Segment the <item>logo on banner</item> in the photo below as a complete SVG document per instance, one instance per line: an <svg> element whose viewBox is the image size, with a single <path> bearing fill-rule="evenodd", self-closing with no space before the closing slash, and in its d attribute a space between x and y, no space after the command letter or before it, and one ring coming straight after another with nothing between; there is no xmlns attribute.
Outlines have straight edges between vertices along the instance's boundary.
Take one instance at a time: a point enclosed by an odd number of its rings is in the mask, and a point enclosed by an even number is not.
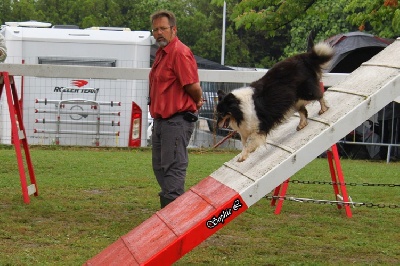
<svg viewBox="0 0 400 266"><path fill-rule="evenodd" d="M88 81L84 80L72 80L71 83L71 85L75 86L80 88L88 84Z"/></svg>
<svg viewBox="0 0 400 266"><path fill-rule="evenodd" d="M209 220L206 222L206 226L210 229L216 228L215 227L219 224L224 224L225 220L230 217L233 213L234 212L239 210L242 206L242 204L239 199L237 199L233 202L233 206L230 208L229 208L222 210L218 216L214 216Z"/></svg>
<svg viewBox="0 0 400 266"><path fill-rule="evenodd" d="M54 88L54 92L74 93L82 93L86 94L91 93L98 93L100 89L98 88L83 88L84 86L88 84L88 82L87 80L79 79L74 79L76 80L71 80L71 85L74 87L61 87L57 86Z"/></svg>

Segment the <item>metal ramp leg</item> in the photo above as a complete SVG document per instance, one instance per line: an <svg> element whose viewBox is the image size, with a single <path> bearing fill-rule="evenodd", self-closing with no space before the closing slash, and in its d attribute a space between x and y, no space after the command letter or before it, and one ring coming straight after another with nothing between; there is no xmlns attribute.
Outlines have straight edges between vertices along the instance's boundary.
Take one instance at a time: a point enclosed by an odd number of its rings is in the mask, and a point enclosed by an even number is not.
<svg viewBox="0 0 400 266"><path fill-rule="evenodd" d="M15 148L20 177L20 179L23 197L24 202L28 204L30 200L29 196L33 194L38 197L38 190L35 176L30 154L25 132L22 116L21 107L18 100L18 96L14 81L13 76L9 76L8 72L0 72L1 81L0 86L0 99L4 88L6 93L7 101L9 109L11 125L11 134L12 138L11 141ZM30 178L30 184L29 186L26 178L25 167L22 153L21 148L21 143L24 150L26 162Z"/></svg>
<svg viewBox="0 0 400 266"><path fill-rule="evenodd" d="M330 150L327 151L328 161L329 164L332 181L332 183L335 195L337 201L342 200L345 202L349 202L349 197L347 191L343 173L341 167L340 160L336 144L335 144L333 145L332 145ZM352 215L349 204L348 204L343 205L345 206L346 215L351 219ZM336 208L341 209L342 205L338 204ZM341 194L342 199L338 199ZM339 179L339 184L338 182Z"/></svg>
<svg viewBox="0 0 400 266"><path fill-rule="evenodd" d="M341 167L340 160L336 143L327 151L327 158L329 166L333 188L336 200L337 201L350 202L348 194L346 189L346 185L344 180L344 176ZM285 196L288 188L290 177L287 180L275 188L271 202L271 206L276 206L274 214L280 214ZM351 210L349 204L343 204L338 203L336 208L340 209L344 206L348 218L351 218L352 216ZM278 202L276 205L277 199L278 197Z"/></svg>
<svg viewBox="0 0 400 266"><path fill-rule="evenodd" d="M274 196L271 201L271 206L276 206L274 214L280 214L282 207L284 199L281 197L284 197L286 194L290 179L289 177L288 179L277 187L275 188L273 196ZM277 206L276 203L276 197L279 196ZM282 191L280 191L281 189L282 187ZM282 193L279 193L280 192Z"/></svg>

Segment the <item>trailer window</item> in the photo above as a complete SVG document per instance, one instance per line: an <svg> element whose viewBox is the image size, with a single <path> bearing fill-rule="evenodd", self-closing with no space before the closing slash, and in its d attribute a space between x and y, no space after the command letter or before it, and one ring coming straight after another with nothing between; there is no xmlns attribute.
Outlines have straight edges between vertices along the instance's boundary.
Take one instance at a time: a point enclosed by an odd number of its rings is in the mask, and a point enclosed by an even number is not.
<svg viewBox="0 0 400 266"><path fill-rule="evenodd" d="M116 60L112 59L108 59L88 58L76 58L56 57L39 57L38 60L38 64L42 64L61 65L74 65L87 66L108 67L116 67Z"/></svg>

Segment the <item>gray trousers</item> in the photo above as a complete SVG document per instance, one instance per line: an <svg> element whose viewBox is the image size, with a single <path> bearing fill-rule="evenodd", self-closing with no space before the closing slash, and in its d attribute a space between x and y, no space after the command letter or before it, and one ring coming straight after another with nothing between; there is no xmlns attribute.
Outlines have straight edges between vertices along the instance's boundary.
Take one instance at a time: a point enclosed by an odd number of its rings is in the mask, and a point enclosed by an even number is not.
<svg viewBox="0 0 400 266"><path fill-rule="evenodd" d="M154 173L161 189L159 195L162 197L173 200L184 193L185 178L188 165L188 154L187 147L194 129L195 124L184 120L182 115L176 115L168 119L155 119L153 124L152 135L152 164Z"/></svg>

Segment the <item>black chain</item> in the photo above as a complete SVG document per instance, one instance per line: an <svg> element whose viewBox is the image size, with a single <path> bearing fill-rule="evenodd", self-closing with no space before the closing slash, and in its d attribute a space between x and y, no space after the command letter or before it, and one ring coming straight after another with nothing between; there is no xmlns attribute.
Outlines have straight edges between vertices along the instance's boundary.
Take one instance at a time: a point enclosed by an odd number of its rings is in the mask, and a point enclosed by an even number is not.
<svg viewBox="0 0 400 266"><path fill-rule="evenodd" d="M388 187L400 187L400 184L381 184L359 183L339 183L331 181L308 181L294 180L290 180L288 181L283 182L285 183L289 183L287 182L298 184L316 184L321 185L319 184L338 185L359 186L369 186Z"/></svg>
<svg viewBox="0 0 400 266"><path fill-rule="evenodd" d="M385 207L392 209L400 208L400 205L392 204L378 204L370 203L354 202L334 201L324 200L320 200L305 198L300 198L281 196L266 196L267 199L284 200L294 201L299 202L306 203L327 204L336 205L347 206L359 207L364 206L370 208L376 207L381 208L387 208Z"/></svg>

